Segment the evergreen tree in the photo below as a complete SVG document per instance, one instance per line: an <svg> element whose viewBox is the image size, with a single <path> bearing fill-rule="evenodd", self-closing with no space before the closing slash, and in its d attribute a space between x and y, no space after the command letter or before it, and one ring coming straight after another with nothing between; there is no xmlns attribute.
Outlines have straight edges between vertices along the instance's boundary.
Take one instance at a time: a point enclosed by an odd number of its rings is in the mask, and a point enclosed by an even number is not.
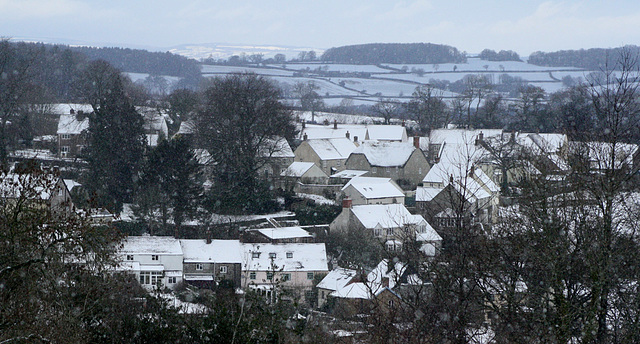
<svg viewBox="0 0 640 344"><path fill-rule="evenodd" d="M86 158L89 163L89 168L85 183L90 191L95 194L97 205L105 207L114 212L119 212L122 208L122 203L132 201L134 186L141 164L145 147L145 136L143 130L143 118L136 110L125 91L121 73L104 61L95 61L90 63L83 76L81 84L85 100L90 103L94 111L89 116L88 146L86 150Z"/></svg>

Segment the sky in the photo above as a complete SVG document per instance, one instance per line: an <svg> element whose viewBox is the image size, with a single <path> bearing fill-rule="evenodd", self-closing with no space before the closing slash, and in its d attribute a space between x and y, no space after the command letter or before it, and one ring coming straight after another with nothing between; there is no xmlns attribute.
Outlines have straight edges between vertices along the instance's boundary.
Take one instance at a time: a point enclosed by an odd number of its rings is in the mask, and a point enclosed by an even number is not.
<svg viewBox="0 0 640 344"><path fill-rule="evenodd" d="M255 45L294 46L324 49L337 46L368 43L401 43L424 42L450 45L472 54L487 48L497 50L514 50L524 57L533 52L600 47L605 48L631 44L640 45L640 0L535 1L531 0L430 0L403 1L383 0L327 0L317 1L291 0L231 1L189 0L174 1L164 0L0 0L0 37L54 42L164 49L183 44L224 43Z"/></svg>

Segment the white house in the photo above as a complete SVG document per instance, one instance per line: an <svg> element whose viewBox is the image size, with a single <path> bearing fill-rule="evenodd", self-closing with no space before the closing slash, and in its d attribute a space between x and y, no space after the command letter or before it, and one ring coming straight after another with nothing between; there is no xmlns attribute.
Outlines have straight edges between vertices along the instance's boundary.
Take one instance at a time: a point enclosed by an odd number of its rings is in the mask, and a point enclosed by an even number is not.
<svg viewBox="0 0 640 344"><path fill-rule="evenodd" d="M183 265L184 279L189 283L202 287L212 286L224 281L228 282L234 287L240 287L241 280L242 246L238 240L216 240L194 239L180 239L180 243L183 253Z"/></svg>
<svg viewBox="0 0 640 344"><path fill-rule="evenodd" d="M179 240L172 237L150 236L147 235L143 236L129 236L123 241L123 245L118 254L121 261L119 270L127 271L135 274L142 285L147 288L152 288L157 285L161 285L173 288L176 284L181 282L183 277L183 252Z"/></svg>
<svg viewBox="0 0 640 344"><path fill-rule="evenodd" d="M242 268L243 272L242 279L242 287L255 289L264 293L269 297L275 297L282 291L289 293L291 298L300 300L304 297L311 298L316 275L325 275L328 271L325 243L269 244L263 243L244 243L243 247Z"/></svg>

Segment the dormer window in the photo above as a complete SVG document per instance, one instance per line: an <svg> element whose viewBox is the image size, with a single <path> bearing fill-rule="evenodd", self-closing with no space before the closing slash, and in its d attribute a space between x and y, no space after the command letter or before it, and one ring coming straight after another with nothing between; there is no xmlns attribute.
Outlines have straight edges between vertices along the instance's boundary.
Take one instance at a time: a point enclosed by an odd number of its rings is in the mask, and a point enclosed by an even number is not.
<svg viewBox="0 0 640 344"><path fill-rule="evenodd" d="M132 261L134 260L134 256L132 255L127 255L126 258L127 261Z"/></svg>
<svg viewBox="0 0 640 344"><path fill-rule="evenodd" d="M157 255L152 255L151 258L152 261L155 261L159 260L159 256Z"/></svg>

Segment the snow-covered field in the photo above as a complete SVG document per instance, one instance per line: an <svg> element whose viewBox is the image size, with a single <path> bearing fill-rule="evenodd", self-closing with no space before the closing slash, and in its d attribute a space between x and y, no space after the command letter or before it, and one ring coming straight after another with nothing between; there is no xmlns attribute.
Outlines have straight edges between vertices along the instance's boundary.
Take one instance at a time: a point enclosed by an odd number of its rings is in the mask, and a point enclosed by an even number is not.
<svg viewBox="0 0 640 344"><path fill-rule="evenodd" d="M460 63L456 64L452 63L436 64L383 64L396 69L402 69L405 65L409 71L414 67L417 69L421 68L427 73L441 71L474 72L486 71L501 72L532 71L544 71L567 70L581 70L574 67L548 67L532 65L525 62L509 61L490 61L482 60L479 58L468 58L466 63Z"/></svg>
<svg viewBox="0 0 640 344"><path fill-rule="evenodd" d="M312 63L290 63L286 65L286 69L295 70L306 70L307 68L312 71L319 68L324 71L331 71L347 73L351 72L370 73L387 73L392 71L387 69L381 68L374 65L366 65L344 64L334 64Z"/></svg>
<svg viewBox="0 0 640 344"><path fill-rule="evenodd" d="M314 78L299 77L295 78L291 77L273 77L272 79L278 82L289 86L293 86L297 83L302 82L304 83L311 82L315 83L319 88L316 92L322 96L356 96L360 94L360 93L346 89L338 85L322 79Z"/></svg>
<svg viewBox="0 0 640 344"><path fill-rule="evenodd" d="M255 67L235 66L211 65L202 65L202 72L205 77L209 74L219 74L242 73L253 73L262 75L285 76L293 76L294 71L289 71L280 69L272 68L259 68Z"/></svg>

